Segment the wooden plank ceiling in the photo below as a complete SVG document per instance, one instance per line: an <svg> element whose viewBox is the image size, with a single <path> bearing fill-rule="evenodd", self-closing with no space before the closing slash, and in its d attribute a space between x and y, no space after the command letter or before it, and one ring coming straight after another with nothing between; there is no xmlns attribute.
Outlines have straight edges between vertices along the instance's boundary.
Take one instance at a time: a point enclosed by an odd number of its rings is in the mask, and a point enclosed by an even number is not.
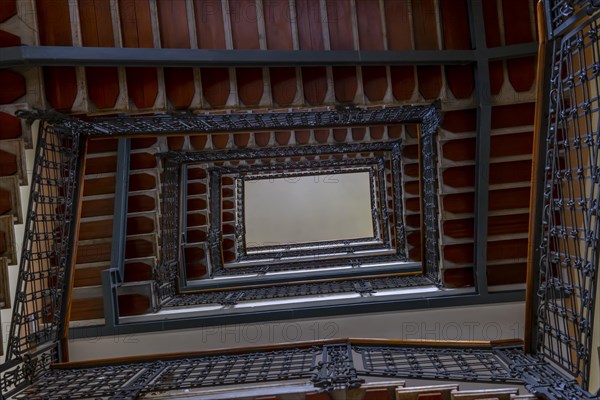
<svg viewBox="0 0 600 400"><path fill-rule="evenodd" d="M227 109L318 108L343 104L366 105L429 103L441 98L444 121L438 137L439 200L442 216L442 254L445 278L450 286L473 286L474 203L476 135L475 65L449 66L381 66L359 67L180 68L58 67L0 70L0 119L0 141L22 137L20 123L10 114L19 108L42 107L74 114L148 113L176 109L189 109L222 112ZM28 45L163 48L309 50L411 50L472 49L467 0L115 0L1 0L0 5L0 46ZM490 193L487 249L489 286L524 283L525 275L532 136L535 95L535 57L491 61L489 86L492 96L492 123L491 136ZM196 149L374 140L402 137L405 141L405 155L416 149L416 139L409 129L386 128L229 134L170 138L163 145L173 149ZM536 41L534 0L482 0L487 47L495 47ZM138 216L140 231L131 230L132 248L143 247L139 269L144 277L155 253L154 239L147 227L156 222L156 196L137 191L143 212ZM138 161L162 146L154 141L137 144L131 166L145 164L133 173L142 186L156 192L159 184L157 168ZM406 197L408 227L418 231L418 197ZM99 142L91 146L90 160L107 156L113 166L114 142L104 150ZM89 194L88 202L110 202L105 197L115 191L109 178L107 193ZM405 164L405 185L417 179L414 160ZM87 180L112 171L95 171L94 163L88 163ZM111 231L109 225L98 228L100 236ZM418 254L418 243L410 238L413 254ZM106 216L113 212L107 205ZM91 203L84 210L94 210Z"/></svg>

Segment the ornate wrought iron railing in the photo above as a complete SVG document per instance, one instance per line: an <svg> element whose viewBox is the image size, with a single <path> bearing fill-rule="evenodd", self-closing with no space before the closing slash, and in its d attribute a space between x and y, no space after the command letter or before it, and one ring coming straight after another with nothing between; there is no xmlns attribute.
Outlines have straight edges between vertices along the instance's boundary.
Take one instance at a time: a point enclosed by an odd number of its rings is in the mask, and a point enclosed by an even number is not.
<svg viewBox="0 0 600 400"><path fill-rule="evenodd" d="M440 117L438 113L430 113L424 118L420 128L421 152L421 173L422 189L423 226L424 266L424 270L425 274L436 282L439 286L443 286L443 274L440 267L439 230L438 199L437 195L438 183L437 157L436 150L436 141L435 137L440 121Z"/></svg>
<svg viewBox="0 0 600 400"><path fill-rule="evenodd" d="M21 263L16 303L9 340L8 361L2 367L0 385L4 396L10 396L30 385L19 397L52 396L82 398L94 395L131 398L144 393L177 388L295 378L310 378L315 385L324 389L360 385L363 375L487 381L520 382L549 399L567 398L596 399L577 385L576 378L586 386L589 374L592 303L598 256L596 216L600 170L597 161L600 140L594 134L597 127L591 116L597 112L597 93L589 91L589 82L596 83L598 76L596 21L596 16L555 47L555 65L546 180L542 267L540 271L538 357L525 354L518 348L471 349L380 346L338 344L300 349L170 360L83 369L49 369L59 359L61 330L64 322L64 289L68 281L77 181L80 173L79 144L82 134L119 135L130 129L134 133L199 130L209 132L225 129L242 130L254 121L265 126L308 127L323 121L327 124L344 125L409 122L422 124L422 151L429 155L430 162L423 165L423 179L429 183L435 179L435 148L432 133L439 121L437 111L431 107L401 108L375 111L351 110L310 113L221 116L168 116L152 118L157 124L138 118L94 122L90 123L45 115L37 147L25 242ZM179 165L165 160L163 181L161 259L154 272L159 304L182 305L187 301L176 295L179 236ZM426 218L427 257L425 276L370 279L357 282L321 282L310 285L287 285L285 295L291 290L301 294L337 291L352 291L367 295L377 290L438 282L437 218ZM222 291L194 295L193 304L204 304L208 301L227 304L250 299L277 298L283 294L280 288L250 289L242 294ZM433 211L437 201L435 188L424 194L425 213ZM573 379L565 378L546 359L565 369ZM119 374L107 386L105 379L112 374ZM578 65L573 60L588 60Z"/></svg>
<svg viewBox="0 0 600 400"><path fill-rule="evenodd" d="M430 117L438 113L437 109L429 105L405 106L361 108L348 107L321 111L298 111L292 112L288 110L268 112L219 114L197 114L189 112L137 117L119 117L94 120L88 134L94 136L107 136L157 134L155 135L197 133L207 133L284 130L358 126L387 125L401 123L420 123L427 119L434 122Z"/></svg>
<svg viewBox="0 0 600 400"><path fill-rule="evenodd" d="M84 136L116 136L123 135L229 131L285 128L290 129L320 127L435 122L424 125L425 129L436 130L438 121L438 111L430 106L365 109L346 109L310 112L209 115L180 114L151 117L125 117L87 122L50 112L25 112L20 115L30 121L40 120L42 124L36 149L28 216L8 346L7 362L1 368L0 386L4 395L10 395L39 378L50 365L60 360L60 342L66 322L66 290L69 283L79 177L81 173L80 151ZM176 266L178 262L179 232L179 197L175 194L179 188L180 167L165 160L163 180L160 261L153 271L158 305L175 297L177 286ZM337 290L349 290L367 295L373 291L397 284L410 286L415 283L409 278L387 278L372 281L345 283L338 285ZM319 292L333 287L336 283L325 282L318 285L292 289L299 293L309 290ZM280 290L257 290L244 296L248 298L261 298L267 295L279 296ZM427 284L432 283L428 278L421 278Z"/></svg>
<svg viewBox="0 0 600 400"><path fill-rule="evenodd" d="M369 377L428 379L515 384L524 385L531 392L549 399L599 399L580 388L575 381L562 378L553 367L532 356L525 354L519 344L482 345L471 347L449 343L396 343L389 341L351 339L249 350L219 354L210 353L160 360L123 362L96 366L62 367L50 369L30 386L14 398L20 399L43 398L67 398L71 399L104 398L133 399L151 393L157 394L175 390L188 390L234 384L242 384L303 379L311 382L318 391L358 387Z"/></svg>
<svg viewBox="0 0 600 400"><path fill-rule="evenodd" d="M22 357L6 361L0 367L0 390L2 399L7 399L18 393L39 379L47 373L51 365L57 363L60 356L59 351L60 351L58 342L50 342L40 348L40 350L29 352Z"/></svg>
<svg viewBox="0 0 600 400"><path fill-rule="evenodd" d="M248 114L218 114L212 115L180 114L151 117L135 117L94 121L95 130L93 134L122 134L126 132L132 134L157 133L214 132L265 129L290 129L338 126L356 126L410 123L420 124L422 155L422 170L424 186L422 205L425 224L424 228L425 252L424 272L429 281L442 286L439 256L439 223L437 201L437 176L435 134L440 122L440 116L436 106L414 106L409 107L374 108L360 109L351 108L338 110L284 113L280 112ZM179 186L181 178L181 167L187 163L200 162L212 162L252 158L281 158L289 155L290 149L286 148L246 149L215 152L169 152L160 154L165 169L162 192L163 217L161 228L161 261L155 269L154 274L159 286L157 308L163 305L192 304L180 296L174 296L177 284L181 284L181 268L176 252L171 251L180 243L179 220ZM359 147L361 152L369 151L371 146L376 150L386 143L370 143L357 145L323 146L323 152L343 153ZM209 232L210 251L214 253L213 262L219 261L222 250L219 245L220 232L216 227L221 224L214 224L215 228ZM398 249L405 251L404 227L401 216L396 219ZM289 289L289 297L301 292L287 285L277 290L260 290L261 297L275 292L279 295ZM301 146L294 150L294 156L316 151L309 146ZM318 261L324 266L334 266L347 261L334 259ZM391 159L392 170L400 171L400 153ZM241 289L228 293L226 297L247 297ZM211 196L211 209L218 210L220 205L217 196ZM244 268L249 272L265 273L265 266ZM202 305L210 296L195 296L192 301ZM401 208L400 187L396 184L398 192L395 203ZM288 263L284 266L289 269L300 268L298 263ZM379 262L378 257L372 256L370 262ZM321 291L328 285L316 285ZM218 188L210 186L213 192L218 193ZM217 180L212 180L210 185L217 184ZM250 293L249 298L256 296ZM238 273L241 268L233 272Z"/></svg>
<svg viewBox="0 0 600 400"><path fill-rule="evenodd" d="M560 37L568 30L600 8L600 2L597 0L549 0L546 7L546 19L548 31L551 37Z"/></svg>
<svg viewBox="0 0 600 400"><path fill-rule="evenodd" d="M162 193L161 200L161 219L160 226L161 232L160 241L160 259L153 269L153 276L155 288L155 294L157 298L154 303L155 307L159 307L168 299L175 295L177 291L177 287L179 256L179 245L180 241L179 234L180 229L179 204L180 169L179 165L171 160L163 159Z"/></svg>
<svg viewBox="0 0 600 400"><path fill-rule="evenodd" d="M51 363L59 360L59 342L65 322L65 290L69 282L77 191L81 166L80 153L82 134L80 129L68 126L56 127L50 122L42 122L38 135L33 170L31 191L25 228L14 307L8 339L6 363L2 365L0 383L4 394L34 379Z"/></svg>
<svg viewBox="0 0 600 400"><path fill-rule="evenodd" d="M178 294L166 300L162 306L166 307L184 307L208 304L234 305L244 301L252 301L307 296L312 296L345 293L358 293L366 297L378 291L403 288L422 287L436 284L426 276L416 276L402 276L349 280L337 280L309 283L301 283L282 286L270 286L259 288L251 288L243 290L218 290L196 293Z"/></svg>
<svg viewBox="0 0 600 400"><path fill-rule="evenodd" d="M323 242L314 243L311 250L298 251L298 255L311 256L313 260L300 263L292 261L289 252L282 256L272 256L276 263L269 264L265 263L254 267L237 267L232 271L224 268L222 257L221 177L226 171L233 172L233 176L241 170L248 172L257 173L279 168L287 170L301 168L303 172L314 174L316 169L330 165L329 175L343 172L345 165L356 161L366 163L373 158L375 152L385 154L387 158L380 158L380 174L387 173L394 178L394 182L400 182L401 145L399 141L385 142L269 148L259 149L245 149L207 152L169 152L158 155L164 158L169 166L174 163L180 168L189 163L210 163L210 171L202 182L209 188L210 208L210 232L208 240L212 255L212 267L211 274L218 275L288 270L302 268L321 268L342 263L348 263L348 259L320 259L318 255L332 252L333 245ZM402 205L402 189L400 184L394 185L389 184L382 178L381 197L377 200L387 205L386 184L393 193L389 198L389 203L394 205L390 210L384 208L386 215L394 217L395 246L390 239L380 247L395 250L394 255L387 258L399 261L407 261ZM337 251L355 254L352 258L354 264L361 265L360 246L353 244L351 239L338 242L344 245ZM292 158L318 156L320 160L305 160L301 162L291 162ZM239 232L237 241L245 240L243 224L237 221ZM241 222L244 205L235 206L237 220ZM431 207L428 212L436 214L431 217L437 220L437 207ZM376 200L372 204L372 212L378 213ZM177 231L167 231L166 234L177 236ZM373 256L363 257L368 262L373 262ZM252 162L252 164L237 166L241 162ZM392 164L391 168L386 167L386 160ZM185 213L185 198L181 201ZM438 242L437 238L432 238L435 246ZM387 225L388 217L382 218ZM225 165L216 167L217 162ZM175 195L181 198L180 191ZM357 158L341 159L352 156ZM284 159L289 161L273 162ZM289 176L290 172L281 176ZM171 238L169 243L175 240Z"/></svg>
<svg viewBox="0 0 600 400"><path fill-rule="evenodd" d="M583 387L588 388L592 350L592 331L600 254L599 227L600 185L600 138L598 129L600 73L600 38L598 33L600 13L596 13L583 24L553 42L550 87L550 104L545 152L543 205L539 275L537 322L537 352L558 365L575 378L580 379Z"/></svg>

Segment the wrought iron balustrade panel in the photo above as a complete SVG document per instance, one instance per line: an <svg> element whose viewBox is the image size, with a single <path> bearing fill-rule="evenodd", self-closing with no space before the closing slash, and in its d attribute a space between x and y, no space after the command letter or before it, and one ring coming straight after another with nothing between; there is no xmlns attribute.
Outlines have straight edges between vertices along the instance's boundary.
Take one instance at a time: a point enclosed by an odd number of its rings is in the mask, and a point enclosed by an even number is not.
<svg viewBox="0 0 600 400"><path fill-rule="evenodd" d="M556 368L547 362L541 357L531 355L524 352L520 349L512 348L498 349L496 352L502 360L508 364L512 375L520 378L527 390L536 395L545 399L554 400L599 400L600 396L592 394L582 389L582 388L576 380L567 378Z"/></svg>
<svg viewBox="0 0 600 400"><path fill-rule="evenodd" d="M325 345L322 352L322 358L315 367L315 372L311 379L314 386L320 388L325 391L330 391L336 389L343 389L359 387L366 381L358 376L358 372L354 365L353 354L353 349L350 343L345 344Z"/></svg>
<svg viewBox="0 0 600 400"><path fill-rule="evenodd" d="M352 293L359 293L366 294L383 290L434 285L434 281L424 276L399 276L397 277L374 278L368 279L331 281L275 286L270 286L262 288L253 288L242 290L233 290L213 291L197 293L179 294L166 301L163 307L187 307L211 304L233 305L243 301L249 301L266 300L307 296L321 296L329 294Z"/></svg>
<svg viewBox="0 0 600 400"><path fill-rule="evenodd" d="M597 124L600 107L598 88L600 84L599 14L585 24L564 37L562 41L554 43L552 72L550 86L550 107L546 148L545 173L541 235L541 261L539 270L537 341L539 352L577 379L581 378L583 387L587 389L591 356L592 327L599 257L600 149L600 138Z"/></svg>
<svg viewBox="0 0 600 400"><path fill-rule="evenodd" d="M159 377L151 383L144 391L165 391L207 386L216 386L228 384L239 384L305 378L311 376L318 356L321 352L321 348L314 348L271 351L229 356L225 355L192 360L176 361L165 361L165 367Z"/></svg>
<svg viewBox="0 0 600 400"><path fill-rule="evenodd" d="M438 174L437 165L436 142L435 137L440 120L438 113L431 113L423 122L420 127L421 136L421 164L422 198L421 202L423 221L424 261L424 270L425 274L435 281L438 286L443 286L443 274L440 268L439 228L438 189Z"/></svg>
<svg viewBox="0 0 600 400"><path fill-rule="evenodd" d="M79 131L70 131L62 129L55 129L50 125L42 124L38 136L38 142L36 146L29 203L16 292L7 349L7 360L19 359L43 345L58 340L63 321L63 300L66 281L69 272L72 247L73 220L76 204L76 193L80 167L79 150L81 145Z"/></svg>
<svg viewBox="0 0 600 400"><path fill-rule="evenodd" d="M84 399L97 398L134 399L147 394L159 392L234 384L242 384L295 379L307 379L312 376L322 352L320 345L306 348L294 348L285 350L261 351L251 353L193 357L183 359L141 362L118 365L99 366L94 368L81 368L51 369L30 386L13 398L17 399L45 398L50 399Z"/></svg>
<svg viewBox="0 0 600 400"><path fill-rule="evenodd" d="M199 114L185 113L163 115L148 117L138 117L116 118L93 121L95 130L89 133L95 135L132 135L153 133L157 134L180 133L202 133L274 130L310 128L319 128L413 122L419 123L430 111L431 106L408 106L404 107L370 108L342 108L323 111L277 111L266 113Z"/></svg>
<svg viewBox="0 0 600 400"><path fill-rule="evenodd" d="M111 398L119 390L144 373L146 368L139 365L134 364L130 365L113 366L79 369L50 369L23 392L13 398L18 399L31 399L35 398L58 399L94 399Z"/></svg>
<svg viewBox="0 0 600 400"><path fill-rule="evenodd" d="M331 145L327 144L290 147L248 148L214 151L205 151L201 152L193 151L170 151L156 154L155 156L179 162L180 164L189 163L205 163L227 161L234 161L264 159L278 159L282 158L291 160L297 157L357 153L367 153L385 151L393 151L395 146L399 146L399 142L395 141L389 141L385 142L345 143Z"/></svg>
<svg viewBox="0 0 600 400"><path fill-rule="evenodd" d="M556 33L560 34L571 28L588 16L592 14L600 8L600 2L597 0L549 0L546 5L546 16L549 33Z"/></svg>
<svg viewBox="0 0 600 400"><path fill-rule="evenodd" d="M417 345L360 344L351 340L283 349L260 349L245 352L190 356L186 358L143 361L87 367L40 369L44 373L29 386L11 398L20 399L44 398L49 399L136 399L149 395L154 396L164 392L242 384L303 379L314 384L316 390L329 391L335 389L345 389L360 386L368 376L423 379L436 379L525 385L530 392L550 400L598 400L598 397L582 390L575 381L562 377L556 369L541 359L524 353L520 345L510 345L498 347L452 347Z"/></svg>
<svg viewBox="0 0 600 400"><path fill-rule="evenodd" d="M69 130L73 129L84 130L91 136L130 136L150 134L220 133L227 132L303 129L394 124L401 123L420 123L438 111L434 107L427 105L420 106L402 106L363 108L349 107L341 107L324 111L284 110L261 113L195 114L191 112L174 113L149 116L124 116L86 121L66 117L58 113L50 111L25 111L20 114L31 121L38 119L51 122L55 126Z"/></svg>
<svg viewBox="0 0 600 400"><path fill-rule="evenodd" d="M258 274L263 275L266 273L274 271L294 271L306 269L317 269L321 268L347 266L357 267L364 264L371 264L405 262L407 259L394 254L389 255L369 256L362 259L362 260L357 257L337 258L326 258L320 259L318 255L314 255L311 260L305 262L283 261L270 265L258 265L247 267L223 268L219 273L220 276L239 276L243 273L250 274Z"/></svg>
<svg viewBox="0 0 600 400"><path fill-rule="evenodd" d="M52 342L30 352L19 359L9 360L0 365L0 392L3 399L8 398L20 392L47 373L51 365L59 360L59 349L58 342Z"/></svg>
<svg viewBox="0 0 600 400"><path fill-rule="evenodd" d="M153 266L153 275L156 299L155 303L158 307L168 298L175 295L178 275L179 251L179 233L180 227L179 212L180 168L179 164L167 159L163 161L163 170L161 192L160 248L159 261Z"/></svg>
<svg viewBox="0 0 600 400"><path fill-rule="evenodd" d="M431 348L401 346L393 347L371 346L357 346L353 349L362 357L362 365L361 372L371 375L420 379L445 379L519 383L520 379L512 375L509 366L500 360L495 352L491 349L429 347Z"/></svg>

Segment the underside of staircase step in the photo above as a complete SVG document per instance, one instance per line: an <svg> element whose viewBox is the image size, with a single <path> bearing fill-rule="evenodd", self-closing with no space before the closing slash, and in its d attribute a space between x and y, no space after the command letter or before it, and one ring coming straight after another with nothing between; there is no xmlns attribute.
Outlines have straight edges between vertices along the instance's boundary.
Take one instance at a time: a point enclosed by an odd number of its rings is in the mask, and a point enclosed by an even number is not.
<svg viewBox="0 0 600 400"><path fill-rule="evenodd" d="M106 196L102 199L96 199L84 198L82 202L81 213L81 218L108 217L112 218L114 213L114 194L111 196Z"/></svg>
<svg viewBox="0 0 600 400"><path fill-rule="evenodd" d="M91 298L72 299L70 316L70 320L77 320L75 321L86 320L99 319L104 318L104 312L103 297L93 297Z"/></svg>
<svg viewBox="0 0 600 400"><path fill-rule="evenodd" d="M106 218L94 218L94 220L83 220L80 224L79 241L83 241L95 239L111 238L113 233L113 216L106 216ZM155 214L145 214L132 216L127 218L127 235L146 234L154 232L157 226Z"/></svg>
<svg viewBox="0 0 600 400"><path fill-rule="evenodd" d="M128 213L148 212L157 210L158 200L158 191L149 191L151 192L142 193L134 195L130 194L128 197Z"/></svg>
<svg viewBox="0 0 600 400"><path fill-rule="evenodd" d="M110 269L111 265L109 261L85 264L77 264L75 268L74 287L94 286L98 286L102 284L102 271ZM152 279L152 269L156 262L156 257L145 257L136 259L126 260L124 268L124 283L139 282L144 282Z"/></svg>
<svg viewBox="0 0 600 400"><path fill-rule="evenodd" d="M6 257L10 265L15 265L17 262L17 248L15 239L14 224L14 219L12 215L5 215L0 217L0 257Z"/></svg>
<svg viewBox="0 0 600 400"><path fill-rule="evenodd" d="M152 311L152 302L150 296L141 294L125 294L119 295L118 300L119 315L122 316L143 315Z"/></svg>
<svg viewBox="0 0 600 400"><path fill-rule="evenodd" d="M118 139L114 138L103 138L101 139L97 138L93 138L88 140L87 145L87 153L97 153L116 152L118 147Z"/></svg>
<svg viewBox="0 0 600 400"><path fill-rule="evenodd" d="M111 194L114 198L116 179L113 172L112 174L103 174L86 176L85 178L83 194L84 197L88 196L105 195Z"/></svg>
<svg viewBox="0 0 600 400"><path fill-rule="evenodd" d="M141 172L136 171L131 173L129 177L129 192L135 192L151 190L157 190L159 181L158 176L158 172L154 169L149 170L144 170Z"/></svg>
<svg viewBox="0 0 600 400"><path fill-rule="evenodd" d="M92 298L77 300L73 300L70 316L70 321L80 321L97 320L104 319L103 300L100 296L99 298ZM119 316L125 316L142 315L152 311L151 300L147 297L142 295L124 295L119 297Z"/></svg>
<svg viewBox="0 0 600 400"><path fill-rule="evenodd" d="M8 259L5 257L0 257L0 309L11 309L11 296L9 284L8 267Z"/></svg>
<svg viewBox="0 0 600 400"><path fill-rule="evenodd" d="M157 249L157 236L154 232L150 234L132 235L128 236L126 241L125 258L126 260L155 256L158 254Z"/></svg>
<svg viewBox="0 0 600 400"><path fill-rule="evenodd" d="M75 266L74 274L74 288L82 287L93 286L98 286L102 284L102 280L101 275L104 270L110 269L110 263L106 262L98 262L100 263L83 264Z"/></svg>
<svg viewBox="0 0 600 400"><path fill-rule="evenodd" d="M152 271L153 267L156 263L156 257L142 257L144 258L130 259L125 262L124 275L124 282L130 282L147 281L152 279Z"/></svg>
<svg viewBox="0 0 600 400"><path fill-rule="evenodd" d="M98 319L104 318L104 307L102 294L98 294L98 288L93 287L89 288L79 288L74 290L74 295L76 291L82 292L73 296L71 309L70 320L76 321ZM118 298L119 316L141 315L152 311L152 303L149 289L143 293L138 293L140 287L125 288L125 293L119 294Z"/></svg>
<svg viewBox="0 0 600 400"><path fill-rule="evenodd" d="M0 215L4 215L8 214L13 215L17 224L23 223L23 215L21 201L19 181L17 175L0 177Z"/></svg>
<svg viewBox="0 0 600 400"><path fill-rule="evenodd" d="M28 180L26 170L25 148L23 139L10 139L6 140L0 140L0 176L16 175L19 179L19 183L22 185L28 185Z"/></svg>
<svg viewBox="0 0 600 400"><path fill-rule="evenodd" d="M103 262L110 262L112 246L112 239L106 239L91 241L86 241L86 243L78 243L76 259L75 264L83 264Z"/></svg>

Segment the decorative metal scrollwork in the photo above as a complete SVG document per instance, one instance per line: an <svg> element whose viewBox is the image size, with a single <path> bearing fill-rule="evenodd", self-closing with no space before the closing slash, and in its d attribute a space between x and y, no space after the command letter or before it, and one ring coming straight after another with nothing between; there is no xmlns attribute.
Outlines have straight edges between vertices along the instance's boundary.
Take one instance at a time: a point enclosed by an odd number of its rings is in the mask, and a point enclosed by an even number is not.
<svg viewBox="0 0 600 400"><path fill-rule="evenodd" d="M524 385L532 393L550 400L596 400L600 398L581 389L575 381L566 379L553 367L541 359L525 354L519 345L488 347L441 346L370 344L341 341L324 344L308 344L280 350L257 350L234 352L221 355L199 355L176 359L150 360L93 367L78 367L54 369L41 369L42 373L30 385L10 394L16 399L49 398L87 399L92 398L135 398L177 390L191 390L219 386L302 379L312 382L316 389L326 391L359 387L369 377L411 379L437 379ZM1 381L4 388L10 373L5 373Z"/></svg>
<svg viewBox="0 0 600 400"><path fill-rule="evenodd" d="M323 347L323 358L313 367L315 374L311 377L311 381L314 385L324 391L331 391L335 389L344 389L360 387L365 380L358 377L357 369L354 367L352 347L349 343L345 345L327 345Z"/></svg>
<svg viewBox="0 0 600 400"><path fill-rule="evenodd" d="M537 326L537 350L539 354L562 368L575 379L581 379L583 388L587 388L590 371L592 328L598 268L600 220L597 214L597 205L600 199L600 182L598 178L600 142L594 120L598 113L597 108L592 110L590 104L596 101L595 89L600 82L594 66L600 62L597 52L600 13L554 43L552 72L549 89L551 96L546 143L546 154L544 180L539 274ZM580 1L567 3L576 7L585 3ZM566 2L560 7L566 7Z"/></svg>

